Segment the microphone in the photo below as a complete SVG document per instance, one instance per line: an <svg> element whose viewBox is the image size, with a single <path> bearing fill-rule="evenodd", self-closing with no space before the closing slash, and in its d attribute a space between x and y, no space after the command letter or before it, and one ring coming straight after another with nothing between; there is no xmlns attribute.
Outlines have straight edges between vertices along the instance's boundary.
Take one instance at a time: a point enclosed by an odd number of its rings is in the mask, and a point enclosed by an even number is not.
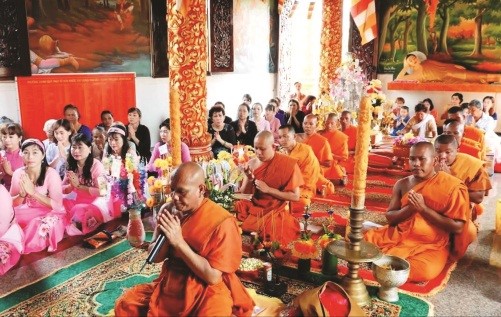
<svg viewBox="0 0 501 317"><path fill-rule="evenodd" d="M152 264L154 260L158 254L160 250L165 243L167 239L166 235L161 231L160 231L158 236L156 240L155 239L155 244L142 267L141 266L140 273L141 273L144 268L147 264ZM168 207L172 204L169 202L170 203L166 203L160 207L159 211L159 215L161 215L164 210L165 210L173 215L177 215L179 213L178 212L173 203L170 211Z"/></svg>

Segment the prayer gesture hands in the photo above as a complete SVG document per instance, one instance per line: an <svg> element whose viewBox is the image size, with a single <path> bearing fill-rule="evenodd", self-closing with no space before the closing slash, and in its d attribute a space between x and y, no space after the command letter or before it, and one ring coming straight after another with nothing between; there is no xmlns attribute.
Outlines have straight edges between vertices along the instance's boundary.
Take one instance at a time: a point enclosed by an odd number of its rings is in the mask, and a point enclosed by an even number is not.
<svg viewBox="0 0 501 317"><path fill-rule="evenodd" d="M75 188L79 186L79 181L78 176L75 172L71 171L68 171L67 173L67 177L70 182L71 186Z"/></svg>
<svg viewBox="0 0 501 317"><path fill-rule="evenodd" d="M33 183L27 174L22 174L20 178L19 189L20 187L20 194L22 197L26 195L33 196L35 193L35 187Z"/></svg>
<svg viewBox="0 0 501 317"><path fill-rule="evenodd" d="M1 159L0 157L1 163L1 169L0 169L3 173L1 174L5 173L9 175L12 175L13 173L10 161L3 157Z"/></svg>
<svg viewBox="0 0 501 317"><path fill-rule="evenodd" d="M443 171L449 174L451 174L451 171L449 166L447 165L445 160L441 160L436 164L435 169L435 171Z"/></svg>
<svg viewBox="0 0 501 317"><path fill-rule="evenodd" d="M263 193L270 193L271 187L268 186L264 181L255 179L254 183L256 188L257 189Z"/></svg>
<svg viewBox="0 0 501 317"><path fill-rule="evenodd" d="M160 229L164 234L168 241L170 245L176 248L181 244L184 239L182 235L180 220L177 215L174 215L169 212L162 212L158 220L159 220L158 224Z"/></svg>
<svg viewBox="0 0 501 317"><path fill-rule="evenodd" d="M217 130L214 134L214 136L215 140L222 144L225 142L221 137L218 131Z"/></svg>
<svg viewBox="0 0 501 317"><path fill-rule="evenodd" d="M425 211L427 207L424 201L423 195L418 193L413 190L410 190L408 196L409 201L409 205L415 210L419 212Z"/></svg>

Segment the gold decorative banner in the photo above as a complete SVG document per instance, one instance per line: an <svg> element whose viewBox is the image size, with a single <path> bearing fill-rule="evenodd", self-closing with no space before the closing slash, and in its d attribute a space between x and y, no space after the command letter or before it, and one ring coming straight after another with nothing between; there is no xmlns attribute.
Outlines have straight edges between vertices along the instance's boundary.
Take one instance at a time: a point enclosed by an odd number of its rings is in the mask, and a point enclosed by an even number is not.
<svg viewBox="0 0 501 317"><path fill-rule="evenodd" d="M342 1L336 0L324 0L323 4L322 23L320 65L320 80L319 82L320 94L329 93L330 81L334 80L335 71L339 66L341 62L342 38Z"/></svg>
<svg viewBox="0 0 501 317"><path fill-rule="evenodd" d="M211 135L207 133L206 86L207 60L207 23L206 0L183 0L180 11L176 7L176 0L167 0L168 12L168 42L170 97L172 102L171 106L171 124L173 145L177 145L175 139L184 141L190 148L192 160L197 161L211 158L210 143ZM180 148L175 150L180 152Z"/></svg>

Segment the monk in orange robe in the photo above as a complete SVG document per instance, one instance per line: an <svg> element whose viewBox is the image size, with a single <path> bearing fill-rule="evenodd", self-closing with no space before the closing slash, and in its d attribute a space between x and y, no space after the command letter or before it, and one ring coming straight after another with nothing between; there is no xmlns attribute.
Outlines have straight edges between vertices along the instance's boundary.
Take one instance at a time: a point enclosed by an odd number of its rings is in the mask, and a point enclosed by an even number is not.
<svg viewBox="0 0 501 317"><path fill-rule="evenodd" d="M457 249L456 241L463 237L465 224L471 217L467 188L460 180L444 172L437 172L433 169L437 161L432 143L420 142L411 147L409 159L413 175L403 178L396 183L393 189L393 195L386 215L389 225L380 228L368 230L365 234L365 239L381 248L382 252L404 258L410 263L409 281L426 281L435 278L444 268L450 255L457 257L463 256L466 248ZM454 248L452 251L450 237L452 233L454 241ZM465 240L463 246L470 244Z"/></svg>
<svg viewBox="0 0 501 317"><path fill-rule="evenodd" d="M446 172L462 180L468 189L470 204L471 202L473 208L472 213L472 220L475 220L477 216L483 213L483 207L480 205L488 192L492 187L489 176L485 167L485 162L466 154L458 153L457 140L451 135L440 135L435 141L435 148L439 161L435 169Z"/></svg>
<svg viewBox="0 0 501 317"><path fill-rule="evenodd" d="M115 316L251 316L254 304L235 272L240 264L242 252L242 244L237 223L232 215L217 204L205 198L206 191L203 169L195 163L189 162L181 165L173 175L171 185L173 196L172 203L163 207L158 219L159 223L154 232L154 242L161 233L167 238L153 261L164 262L159 277L151 283L138 285L126 291L115 303Z"/></svg>
<svg viewBox="0 0 501 317"><path fill-rule="evenodd" d="M348 136L348 146L349 156L347 161L343 164L345 168L347 173L354 173L354 157L356 145L357 137L357 127L351 124L351 112L346 110L342 112L340 120L341 126L341 130L344 134Z"/></svg>
<svg viewBox="0 0 501 317"><path fill-rule="evenodd" d="M254 143L256 157L250 160L244 169L245 175L240 192L253 195L251 201L242 200L235 202L235 209L237 213L237 217L242 223L242 230L249 232L257 232L266 240L277 241L286 245L291 241L297 238L299 231L299 222L289 211L289 201L296 202L300 199L300 187L305 184L296 160L288 156L275 151L273 134L268 131L261 131L255 136Z"/></svg>
<svg viewBox="0 0 501 317"><path fill-rule="evenodd" d="M464 125L464 129L463 138L465 138L465 143L472 146L481 148L481 155L480 159L484 159L487 151L485 141L485 132L471 125L465 125L465 118L463 113L463 109L460 107L452 107L447 111L448 119L455 120ZM462 153L466 153L461 151L460 151ZM461 145L461 141L459 144Z"/></svg>
<svg viewBox="0 0 501 317"><path fill-rule="evenodd" d="M349 155L348 146L348 136L338 130L338 120L336 114L330 112L325 122L325 129L319 133L328 140L332 152L333 160L329 168L324 168L324 176L329 179L342 185L347 184L347 177L345 168L339 163L343 163L347 161Z"/></svg>
<svg viewBox="0 0 501 317"><path fill-rule="evenodd" d="M305 133L298 135L298 141L306 144L310 146L315 154L322 168L326 168L330 167L333 159L331 149L328 140L324 137L317 133L317 126L318 120L315 114L309 114L304 118L302 126Z"/></svg>
<svg viewBox="0 0 501 317"><path fill-rule="evenodd" d="M292 212L303 211L304 207L311 205L311 199L315 196L317 185L321 171L320 164L311 147L306 144L297 142L295 138L295 131L292 125L284 125L279 128L279 143L281 147L281 152L296 160L302 175L304 183L300 188L300 197L298 203L293 203Z"/></svg>
<svg viewBox="0 0 501 317"><path fill-rule="evenodd" d="M482 149L480 144L470 139L464 138L464 130L465 126L458 121L449 119L444 122L444 134L449 135L453 135L459 145L458 152L470 155L475 158L482 159L484 153Z"/></svg>

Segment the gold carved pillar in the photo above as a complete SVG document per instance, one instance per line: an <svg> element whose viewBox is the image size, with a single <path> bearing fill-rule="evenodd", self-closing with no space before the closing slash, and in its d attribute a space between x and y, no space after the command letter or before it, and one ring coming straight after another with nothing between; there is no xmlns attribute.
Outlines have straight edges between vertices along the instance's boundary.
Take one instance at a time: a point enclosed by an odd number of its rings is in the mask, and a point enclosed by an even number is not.
<svg viewBox="0 0 501 317"><path fill-rule="evenodd" d="M206 85L207 63L207 23L206 0L167 0L168 45L170 100L170 108L173 156L173 164L178 166L181 162L181 139L189 146L193 162L210 159L212 155L210 146L211 136L207 131L207 119L206 100L207 92Z"/></svg>
<svg viewBox="0 0 501 317"><path fill-rule="evenodd" d="M322 20L322 24L320 58L320 73L319 90L321 95L330 91L330 83L334 78L335 71L341 62L342 40L342 1L338 0L324 0L323 3Z"/></svg>

